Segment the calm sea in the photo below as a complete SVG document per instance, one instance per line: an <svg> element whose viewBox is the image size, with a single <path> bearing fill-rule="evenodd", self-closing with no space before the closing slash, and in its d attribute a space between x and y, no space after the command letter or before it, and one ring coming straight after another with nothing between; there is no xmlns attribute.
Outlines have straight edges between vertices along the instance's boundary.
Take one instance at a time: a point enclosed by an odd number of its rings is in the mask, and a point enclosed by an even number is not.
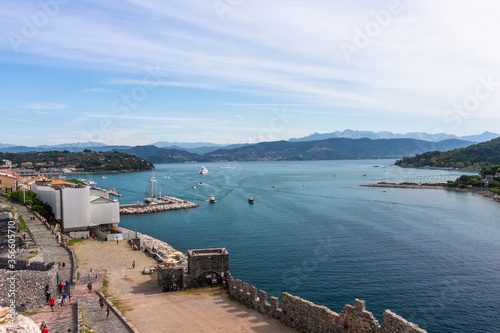
<svg viewBox="0 0 500 333"><path fill-rule="evenodd" d="M121 226L143 232L165 241L182 251L193 248L226 247L230 254L232 275L276 296L286 291L340 312L345 304L351 304L355 298L366 300L368 309L381 321L384 309L389 309L430 332L500 332L500 204L476 195L435 190L365 188L358 185L383 181L440 181L457 178L457 171L400 169L392 166L392 160L355 161L217 163L205 164L209 171L207 175L198 175L201 164L179 164L157 165L156 173L162 193L190 200L200 205L197 209L132 216L121 216ZM140 172L97 176L98 187L115 187L123 196L121 203L134 203L143 199L151 172ZM210 205L207 200L210 195L215 195L217 202ZM251 196L255 198L255 205L249 205L247 199Z"/></svg>

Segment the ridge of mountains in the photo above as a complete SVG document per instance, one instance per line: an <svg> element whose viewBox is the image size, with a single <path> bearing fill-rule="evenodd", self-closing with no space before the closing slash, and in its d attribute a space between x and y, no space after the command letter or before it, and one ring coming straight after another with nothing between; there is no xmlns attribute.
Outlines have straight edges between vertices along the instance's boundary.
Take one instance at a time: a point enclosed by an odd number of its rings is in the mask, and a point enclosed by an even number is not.
<svg viewBox="0 0 500 333"><path fill-rule="evenodd" d="M185 150L168 148L159 148L155 146L139 146L117 151L136 155L155 164L162 163L214 162L273 161L335 160L344 159L366 159L389 158L399 158L431 151L444 151L457 148L471 146L474 142L453 139L435 142L411 139L382 139L374 140L365 138L361 139L333 138L331 139L302 142L293 142L283 141L265 142L228 149L220 149L204 154L191 153Z"/></svg>
<svg viewBox="0 0 500 333"><path fill-rule="evenodd" d="M399 139L406 138L434 142L440 142L453 139L477 143L487 141L495 138L500 137L500 134L492 133L487 131L479 135L472 135L459 137L455 135L442 133L436 134L431 134L423 132L414 132L403 134L399 134L386 131L379 132L365 131L359 131L347 129L347 130L321 134L317 132L301 138L291 138L286 142L308 142L336 138L340 138L357 139L366 138L374 140L381 139ZM86 149L91 149L105 152L108 151L132 149L134 146L124 145L107 145L103 143L90 141L86 142L69 143L54 145L41 145L34 147L20 146L0 143L0 152L9 153L52 151L62 151L67 150L71 152L80 152ZM183 150L192 153L201 155L213 152L222 149L233 149L253 145L248 143L234 144L218 144L207 142L197 142L193 143L185 142L176 142L159 141L149 145L161 148Z"/></svg>

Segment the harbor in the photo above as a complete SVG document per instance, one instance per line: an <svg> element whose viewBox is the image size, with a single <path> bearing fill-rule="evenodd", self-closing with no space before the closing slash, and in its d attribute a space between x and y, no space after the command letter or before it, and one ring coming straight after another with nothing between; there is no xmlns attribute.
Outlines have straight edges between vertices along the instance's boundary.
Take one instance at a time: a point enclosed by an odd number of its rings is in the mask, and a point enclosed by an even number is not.
<svg viewBox="0 0 500 333"><path fill-rule="evenodd" d="M153 213L165 211L186 209L195 208L200 206L192 202L180 199L175 197L165 196L169 203L153 204L148 204L150 205L140 203L138 204L130 204L120 205L120 215L124 215L145 214Z"/></svg>

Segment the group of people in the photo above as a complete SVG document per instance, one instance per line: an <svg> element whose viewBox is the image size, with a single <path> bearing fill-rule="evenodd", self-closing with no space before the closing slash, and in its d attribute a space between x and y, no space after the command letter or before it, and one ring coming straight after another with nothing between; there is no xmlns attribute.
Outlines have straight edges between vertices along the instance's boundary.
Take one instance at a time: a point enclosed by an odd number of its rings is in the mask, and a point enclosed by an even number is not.
<svg viewBox="0 0 500 333"><path fill-rule="evenodd" d="M99 299L99 304L101 311L103 310L104 306L104 298L101 296ZM106 308L106 319L109 320L110 307L108 305Z"/></svg>
<svg viewBox="0 0 500 333"><path fill-rule="evenodd" d="M46 323L43 321L40 326L41 333L49 333L48 327ZM72 331L72 330L70 327L67 331L67 333L71 333ZM59 333L59 331L57 332Z"/></svg>

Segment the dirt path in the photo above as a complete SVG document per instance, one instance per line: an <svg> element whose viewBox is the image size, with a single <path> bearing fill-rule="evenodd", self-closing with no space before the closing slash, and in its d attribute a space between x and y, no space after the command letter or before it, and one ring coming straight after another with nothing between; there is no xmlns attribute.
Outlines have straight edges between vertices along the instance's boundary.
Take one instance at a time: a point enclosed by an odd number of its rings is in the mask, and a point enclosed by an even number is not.
<svg viewBox="0 0 500 333"><path fill-rule="evenodd" d="M113 300L159 293L160 290L158 286L156 274L145 275L142 273L145 267L156 267L156 262L141 251L136 251L132 250L127 241L122 241L118 244L115 242L108 242L97 240L87 239L73 245L77 260L80 278L85 277L91 268L101 270L106 270L106 274L109 285L108 291L111 295ZM132 268L132 261L136 262L135 269Z"/></svg>
<svg viewBox="0 0 500 333"><path fill-rule="evenodd" d="M229 299L226 291L221 288L208 288L200 290L161 294L126 300L122 300L122 304L131 310L126 312L126 316L140 332L189 332L193 333L228 332L291 333L297 331L285 325L258 312ZM152 318L163 318L163 320L156 320Z"/></svg>

